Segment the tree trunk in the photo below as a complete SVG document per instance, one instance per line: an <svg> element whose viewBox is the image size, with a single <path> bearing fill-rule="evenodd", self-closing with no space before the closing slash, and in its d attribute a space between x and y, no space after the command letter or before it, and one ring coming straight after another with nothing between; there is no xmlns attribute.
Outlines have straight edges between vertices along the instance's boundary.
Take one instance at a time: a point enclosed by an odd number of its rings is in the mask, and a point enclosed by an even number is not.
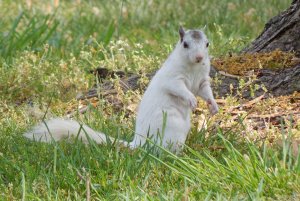
<svg viewBox="0 0 300 201"><path fill-rule="evenodd" d="M298 57L300 54L300 0L294 0L289 8L278 15L270 19L267 23L262 33L253 41L251 45L243 50L243 52L251 53L258 52L267 52L272 51L276 49L279 49L283 51L294 51Z"/></svg>

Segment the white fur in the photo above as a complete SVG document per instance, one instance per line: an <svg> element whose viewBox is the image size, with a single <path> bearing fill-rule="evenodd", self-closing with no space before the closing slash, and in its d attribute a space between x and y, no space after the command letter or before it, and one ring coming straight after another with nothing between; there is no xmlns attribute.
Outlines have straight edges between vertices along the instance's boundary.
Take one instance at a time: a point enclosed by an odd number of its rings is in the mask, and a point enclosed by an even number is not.
<svg viewBox="0 0 300 201"><path fill-rule="evenodd" d="M77 121L71 120L67 120L59 118L55 118L55 119L48 120L47 122L41 123L37 125L31 130L28 132L24 134L24 136L30 139L34 139L38 141L47 142L51 142L52 140L56 141L73 136L78 136L83 142L88 143L88 138L89 138L100 144L102 143L106 143L107 137L106 135L100 132L95 131L89 127L88 126L79 124ZM109 137L113 143L114 139Z"/></svg>
<svg viewBox="0 0 300 201"><path fill-rule="evenodd" d="M195 108L197 104L196 95L206 100L212 115L218 112L218 107L214 99L210 85L210 76L209 78L210 64L207 45L207 39L204 33L200 31L202 36L199 40L192 37L192 31L187 31L182 36L182 40L178 42L175 48L163 65L153 78L144 94L138 109L134 140L128 144L131 148L135 148L144 144L148 138L176 152L180 151L182 146L185 142L190 128L190 117L191 109ZM29 138L49 142L53 139L58 140L73 135L77 135L80 128L79 122L70 120L54 119L46 122L48 128L43 124L38 125L29 132L24 135ZM98 143L106 143L106 138L105 134L97 132L83 124L84 129L91 139L95 140ZM79 136L85 141L87 140L85 132L81 129ZM203 58L200 62L195 59L199 56ZM183 43L188 43L188 48L184 48ZM47 132L49 127L51 135Z"/></svg>

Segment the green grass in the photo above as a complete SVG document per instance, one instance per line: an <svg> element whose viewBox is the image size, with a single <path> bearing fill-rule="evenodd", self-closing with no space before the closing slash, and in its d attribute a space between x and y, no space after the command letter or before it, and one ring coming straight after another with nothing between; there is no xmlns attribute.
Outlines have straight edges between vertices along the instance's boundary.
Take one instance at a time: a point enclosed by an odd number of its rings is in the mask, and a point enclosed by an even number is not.
<svg viewBox="0 0 300 201"><path fill-rule="evenodd" d="M48 1L32 1L32 7L28 7L25 1L14 1L2 0L0 4L0 25L0 196L1 200L85 200L88 193L92 200L270 200L298 200L300 191L300 169L299 154L293 157L290 146L290 138L291 132L283 130L276 134L283 135L283 147L269 146L267 142L251 142L245 135L243 124L228 130L214 126L214 122L209 122L207 129L198 130L195 125L191 131L184 153L178 156L161 149L158 156L151 146L133 151L115 144L101 145L91 144L87 147L79 141L48 144L33 142L23 138L22 134L41 119L29 113L28 102L33 103L44 112L49 108L51 115L64 116L68 105L73 101L77 93L92 88L95 79L88 71L99 66L132 72L147 73L157 69L172 49L178 38L177 30L180 24L188 28L206 27L205 31L210 39L212 57L239 51L260 33L268 19L289 6L290 1L261 0L245 1L190 0L184 1L79 1L61 1L57 8ZM129 140L133 137L134 114L127 118L125 109L117 112L105 103L83 115L77 115L77 119L112 136ZM124 102L141 97L138 92L123 95Z"/></svg>

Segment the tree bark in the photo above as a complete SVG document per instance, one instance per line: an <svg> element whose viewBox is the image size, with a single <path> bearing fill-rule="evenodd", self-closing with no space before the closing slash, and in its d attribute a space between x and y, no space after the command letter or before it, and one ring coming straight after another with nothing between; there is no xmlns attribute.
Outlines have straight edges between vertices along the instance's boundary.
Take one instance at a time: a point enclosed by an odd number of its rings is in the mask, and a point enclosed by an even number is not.
<svg viewBox="0 0 300 201"><path fill-rule="evenodd" d="M288 95L300 90L300 63L298 65L292 68L287 68L277 71L266 69L262 69L257 72L257 79L250 82L248 78L244 78L246 83L244 87L240 85L240 78L233 77L229 76L220 75L217 71L213 70L211 72L211 76L214 77L218 76L219 81L213 84L213 90L216 97L225 97L229 95L237 96L248 99L254 98L266 93L265 97L274 96ZM258 86L257 90L254 86Z"/></svg>
<svg viewBox="0 0 300 201"><path fill-rule="evenodd" d="M279 49L283 51L294 51L298 57L300 54L300 0L294 0L289 8L278 15L272 18L267 22L263 31L252 43L250 46L246 48L242 51L246 53L263 52L267 52L272 51L276 49Z"/></svg>

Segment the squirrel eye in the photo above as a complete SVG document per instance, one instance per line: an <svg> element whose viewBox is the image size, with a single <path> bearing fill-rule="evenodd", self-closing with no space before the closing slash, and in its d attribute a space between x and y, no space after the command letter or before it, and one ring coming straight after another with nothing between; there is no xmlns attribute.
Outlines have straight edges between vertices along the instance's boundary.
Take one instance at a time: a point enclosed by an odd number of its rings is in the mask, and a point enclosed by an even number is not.
<svg viewBox="0 0 300 201"><path fill-rule="evenodd" d="M185 41L183 44L184 49L185 48L189 48L189 46Z"/></svg>
<svg viewBox="0 0 300 201"><path fill-rule="evenodd" d="M206 45L206 47L209 47L209 42L207 42Z"/></svg>

